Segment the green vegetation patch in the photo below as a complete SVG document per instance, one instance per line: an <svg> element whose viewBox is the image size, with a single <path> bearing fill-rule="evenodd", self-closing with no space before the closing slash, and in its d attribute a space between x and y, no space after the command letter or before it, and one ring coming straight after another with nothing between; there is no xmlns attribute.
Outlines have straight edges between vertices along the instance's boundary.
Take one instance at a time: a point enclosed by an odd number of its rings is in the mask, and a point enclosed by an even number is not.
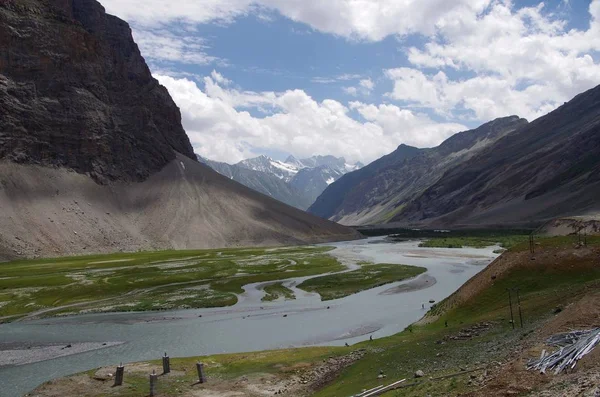
<svg viewBox="0 0 600 397"><path fill-rule="evenodd" d="M286 287L281 283L274 283L276 284L271 284L264 287L264 290L266 294L261 300L264 301L273 301L283 297L286 300L294 300L296 299L295 295L292 290Z"/></svg>
<svg viewBox="0 0 600 397"><path fill-rule="evenodd" d="M327 253L333 248L308 246L302 247L235 249L125 253L50 259L28 260L0 263L0 321L8 321L28 314L50 309L45 315L85 312L158 310L188 308L218 307L232 305L237 302L237 294L243 292L243 286L251 283L275 281L290 278L323 274L345 270L344 266Z"/></svg>
<svg viewBox="0 0 600 397"><path fill-rule="evenodd" d="M344 297L365 290L414 277L428 270L422 267L393 264L380 264L362 263L360 269L348 272L328 275L307 280L297 287L307 291L320 293L322 300L330 300Z"/></svg>
<svg viewBox="0 0 600 397"><path fill-rule="evenodd" d="M465 247L482 248L498 245L506 249L510 248L528 240L529 236L525 235L491 235L493 236L477 237L438 237L429 239L419 244L419 247L440 248L461 248Z"/></svg>

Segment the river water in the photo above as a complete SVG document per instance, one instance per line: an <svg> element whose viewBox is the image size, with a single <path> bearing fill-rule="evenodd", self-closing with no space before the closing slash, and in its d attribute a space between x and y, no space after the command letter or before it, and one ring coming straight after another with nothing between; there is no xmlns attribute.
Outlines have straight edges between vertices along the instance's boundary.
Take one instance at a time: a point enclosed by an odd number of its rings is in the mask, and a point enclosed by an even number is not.
<svg viewBox="0 0 600 397"><path fill-rule="evenodd" d="M304 292L293 287L306 278L285 280L284 284L294 289L297 299L292 301L260 302L263 293L259 285L247 285L237 305L227 308L187 310L151 313L95 314L29 321L0 325L0 343L12 343L16 345L76 344L81 343L108 343L108 347L30 364L0 368L0 397L21 396L47 380L102 366L160 358L166 351L172 357L241 352L315 345L335 345L352 344L370 338L379 338L399 332L423 316L430 305L429 300L440 301L455 291L466 281L480 271L497 256L493 251L496 247L481 249L446 249L418 248L418 242L390 242L380 237L365 240L328 244L337 248L330 252L351 268L355 268L358 261L405 264L426 267L428 271L416 279L382 286L337 300L321 302L318 295ZM398 293L397 287L403 285L405 291Z"/></svg>

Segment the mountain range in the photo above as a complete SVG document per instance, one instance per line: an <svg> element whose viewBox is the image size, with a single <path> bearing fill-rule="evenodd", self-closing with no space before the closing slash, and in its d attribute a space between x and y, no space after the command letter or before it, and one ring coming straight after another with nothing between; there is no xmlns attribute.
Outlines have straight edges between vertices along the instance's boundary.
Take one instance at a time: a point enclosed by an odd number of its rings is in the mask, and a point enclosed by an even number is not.
<svg viewBox="0 0 600 397"><path fill-rule="evenodd" d="M358 238L359 234L353 230L300 211L230 180L197 161L189 140L182 126L180 112L167 91L153 76L133 39L129 24L107 13L96 0L1 0L0 8L0 260L18 257L49 256L102 252L260 245L299 244Z"/></svg>
<svg viewBox="0 0 600 397"><path fill-rule="evenodd" d="M531 226L538 225L555 217L594 213L600 210L600 99L600 85L578 96L554 111L530 123L516 116L497 119L476 129L456 134L435 148L422 149L401 145L397 150L359 170L348 174L329 186L309 209L311 213L349 225L386 224L390 226L433 227Z"/></svg>
<svg viewBox="0 0 600 397"><path fill-rule="evenodd" d="M347 163L345 159L332 156L315 156L299 160L290 155L285 161L275 160L267 156L262 155L257 157L244 160L236 164L231 164L209 160L198 156L199 160L221 174L257 191L300 209L306 210L327 187L348 172L360 169L364 166L359 162L352 164Z"/></svg>

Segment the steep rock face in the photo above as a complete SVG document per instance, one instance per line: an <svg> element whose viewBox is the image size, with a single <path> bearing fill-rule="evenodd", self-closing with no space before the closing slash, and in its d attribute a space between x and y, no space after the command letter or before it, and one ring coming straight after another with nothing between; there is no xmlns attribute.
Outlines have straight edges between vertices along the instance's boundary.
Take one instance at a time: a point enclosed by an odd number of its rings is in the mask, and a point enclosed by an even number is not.
<svg viewBox="0 0 600 397"><path fill-rule="evenodd" d="M403 211L404 207L422 192L440 179L446 170L467 160L502 137L526 124L527 121L516 116L510 116L487 123L476 129L458 133L448 139L439 146L431 149L419 149L402 145L394 152L370 164L361 170L347 174L324 191L309 211L320 216L351 225L379 224L387 222Z"/></svg>
<svg viewBox="0 0 600 397"><path fill-rule="evenodd" d="M578 96L549 114L506 136L468 160L451 169L438 181L427 189L392 221L403 223L439 225L537 224L559 216L582 215L600 210L600 111L600 85Z"/></svg>
<svg viewBox="0 0 600 397"><path fill-rule="evenodd" d="M166 90L153 78L132 37L130 28L124 21L105 13L104 9L96 0L0 0L0 158L20 163L66 167L91 176L100 183L116 180L139 181L158 171L175 158L177 152L194 159L193 149L181 125L181 114Z"/></svg>

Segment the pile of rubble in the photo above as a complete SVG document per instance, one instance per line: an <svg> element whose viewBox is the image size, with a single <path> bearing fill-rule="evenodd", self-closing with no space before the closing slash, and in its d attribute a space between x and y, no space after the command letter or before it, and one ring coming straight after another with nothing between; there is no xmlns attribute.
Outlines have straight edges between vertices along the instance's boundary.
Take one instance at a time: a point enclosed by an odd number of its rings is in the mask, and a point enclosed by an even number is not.
<svg viewBox="0 0 600 397"><path fill-rule="evenodd" d="M479 336L487 331L491 328L493 324L489 322L481 322L470 327L462 329L455 335L448 335L444 337L444 341L453 340L467 340Z"/></svg>

